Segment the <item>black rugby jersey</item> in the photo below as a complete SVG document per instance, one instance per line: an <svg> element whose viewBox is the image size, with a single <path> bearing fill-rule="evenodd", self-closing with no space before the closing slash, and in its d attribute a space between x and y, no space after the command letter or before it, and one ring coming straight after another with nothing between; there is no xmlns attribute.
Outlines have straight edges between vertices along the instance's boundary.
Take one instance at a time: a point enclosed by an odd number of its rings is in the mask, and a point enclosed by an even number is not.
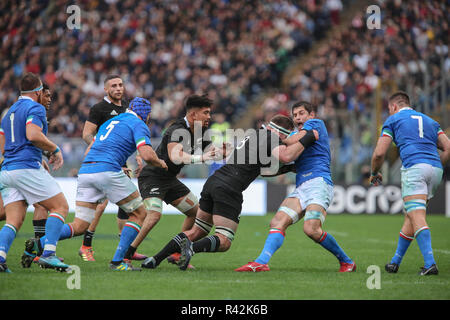
<svg viewBox="0 0 450 320"><path fill-rule="evenodd" d="M91 122L97 125L97 133L101 125L110 119L126 111L128 104L126 101L122 100L122 106L118 106L113 103L105 96L101 101L93 106L90 110L89 115L87 121Z"/></svg>
<svg viewBox="0 0 450 320"><path fill-rule="evenodd" d="M244 191L261 173L261 169L276 166L275 171L278 171L279 161L271 155L274 148L282 144L281 140L277 134L269 130L262 128L263 129L250 130L246 130L244 139L239 142L233 152L228 158L226 164L217 170L213 175L225 182L227 186L234 190Z"/></svg>
<svg viewBox="0 0 450 320"><path fill-rule="evenodd" d="M176 164L171 161L168 154L168 144L174 142L182 144L184 152L191 154L199 154L199 147L203 153L207 146L211 144L211 140L207 137L203 137L204 129L199 130L199 134L194 137L194 135L189 128L188 121L184 118L180 118L170 125L164 133L161 142L156 150L158 157L166 162L168 169L167 171L161 168L154 167L149 164L145 166L140 175L140 177L159 175L173 177L177 175L184 166L186 164Z"/></svg>

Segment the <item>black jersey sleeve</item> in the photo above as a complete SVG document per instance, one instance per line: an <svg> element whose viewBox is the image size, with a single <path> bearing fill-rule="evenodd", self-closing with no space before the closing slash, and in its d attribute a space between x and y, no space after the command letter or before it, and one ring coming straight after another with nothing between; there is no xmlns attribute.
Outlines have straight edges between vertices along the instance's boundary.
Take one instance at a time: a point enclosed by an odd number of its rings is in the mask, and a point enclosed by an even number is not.
<svg viewBox="0 0 450 320"><path fill-rule="evenodd" d="M100 108L98 104L95 104L90 110L89 115L87 121L91 122L99 126L102 124L102 114L100 110Z"/></svg>

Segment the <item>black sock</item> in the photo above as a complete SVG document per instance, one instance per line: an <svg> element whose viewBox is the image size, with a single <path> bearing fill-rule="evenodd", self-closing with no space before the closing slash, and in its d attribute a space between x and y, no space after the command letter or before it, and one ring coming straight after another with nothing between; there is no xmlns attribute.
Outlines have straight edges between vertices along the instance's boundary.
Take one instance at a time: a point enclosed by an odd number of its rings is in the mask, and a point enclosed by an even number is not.
<svg viewBox="0 0 450 320"><path fill-rule="evenodd" d="M184 233L180 233L177 235L171 240L169 242L163 249L154 256L152 257L156 260L156 265L158 265L165 259L172 254L181 251L180 243L183 238L186 238L186 235Z"/></svg>
<svg viewBox="0 0 450 320"><path fill-rule="evenodd" d="M92 240L94 236L95 232L96 231L92 232L88 230L87 230L84 235L83 244L84 246L91 247L92 245Z"/></svg>
<svg viewBox="0 0 450 320"><path fill-rule="evenodd" d="M124 259L129 259L130 261L136 251L138 249L134 247L133 247L130 245L126 253L125 254Z"/></svg>
<svg viewBox="0 0 450 320"><path fill-rule="evenodd" d="M47 219L43 219L39 220L33 220L33 224L35 236L36 238L40 238L44 236L45 234L45 227Z"/></svg>
<svg viewBox="0 0 450 320"><path fill-rule="evenodd" d="M195 253L202 252L217 252L220 246L220 239L218 236L212 235L207 237L206 237L193 243L193 250Z"/></svg>

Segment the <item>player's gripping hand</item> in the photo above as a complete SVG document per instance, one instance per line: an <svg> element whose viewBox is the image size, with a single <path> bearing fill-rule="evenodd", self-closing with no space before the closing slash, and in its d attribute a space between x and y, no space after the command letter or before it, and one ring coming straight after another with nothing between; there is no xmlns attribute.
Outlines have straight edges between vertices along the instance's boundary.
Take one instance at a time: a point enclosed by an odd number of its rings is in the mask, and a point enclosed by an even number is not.
<svg viewBox="0 0 450 320"><path fill-rule="evenodd" d="M161 159L159 159L160 167L165 170L167 171L168 169L168 167L165 161Z"/></svg>
<svg viewBox="0 0 450 320"><path fill-rule="evenodd" d="M381 173L377 172L379 173L375 174L372 173L370 179L370 184L374 186L378 186L382 184L382 177Z"/></svg>
<svg viewBox="0 0 450 320"><path fill-rule="evenodd" d="M53 172L58 170L62 167L64 163L63 156L61 151L57 151L59 152L54 153L50 156L48 164L52 165Z"/></svg>
<svg viewBox="0 0 450 320"><path fill-rule="evenodd" d="M219 153L218 148L214 146L209 150L203 154L202 159L205 163L205 161L215 160L218 153Z"/></svg>

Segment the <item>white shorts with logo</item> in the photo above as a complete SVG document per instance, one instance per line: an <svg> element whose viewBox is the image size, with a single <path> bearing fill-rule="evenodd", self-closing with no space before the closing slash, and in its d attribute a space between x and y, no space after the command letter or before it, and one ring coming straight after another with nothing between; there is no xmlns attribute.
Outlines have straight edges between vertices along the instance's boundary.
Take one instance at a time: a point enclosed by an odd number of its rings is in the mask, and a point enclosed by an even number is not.
<svg viewBox="0 0 450 320"><path fill-rule="evenodd" d="M327 210L333 198L334 193L333 186L329 185L325 181L322 177L317 177L303 183L296 188L292 193L288 195L288 198L295 198L299 199L302 210L305 210L309 205L314 204L320 205L322 207Z"/></svg>
<svg viewBox="0 0 450 320"><path fill-rule="evenodd" d="M401 167L401 174L402 196L403 198L407 196L423 194L427 195L427 199L431 199L434 195L442 179L443 171L441 168L435 167L429 164L424 163L420 163L407 168Z"/></svg>
<svg viewBox="0 0 450 320"><path fill-rule="evenodd" d="M30 205L49 199L62 192L62 191L56 180L42 166L38 169L28 169L2 170L0 173L1 194L3 199L4 206L13 202L25 200Z"/></svg>
<svg viewBox="0 0 450 320"><path fill-rule="evenodd" d="M78 174L76 201L79 201L93 203L97 203L107 198L110 201L115 204L127 197L137 190L136 185L126 175L123 171L112 172L112 171L83 174Z"/></svg>

